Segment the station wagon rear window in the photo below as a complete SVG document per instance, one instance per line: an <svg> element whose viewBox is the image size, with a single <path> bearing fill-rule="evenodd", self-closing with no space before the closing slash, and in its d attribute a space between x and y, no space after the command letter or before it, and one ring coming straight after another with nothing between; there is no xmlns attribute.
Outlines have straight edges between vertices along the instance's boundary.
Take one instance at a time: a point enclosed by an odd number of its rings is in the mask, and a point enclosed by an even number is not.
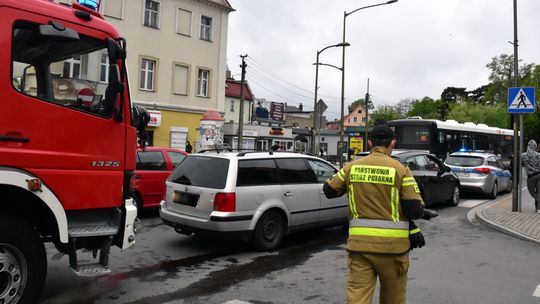
<svg viewBox="0 0 540 304"><path fill-rule="evenodd" d="M470 156L450 156L446 159L445 163L452 166L471 167L475 167L483 165L484 161L484 158L480 157Z"/></svg>
<svg viewBox="0 0 540 304"><path fill-rule="evenodd" d="M168 180L175 183L200 187L220 189L225 188L229 166L229 160L220 158L199 156L189 155L179 164L171 174Z"/></svg>

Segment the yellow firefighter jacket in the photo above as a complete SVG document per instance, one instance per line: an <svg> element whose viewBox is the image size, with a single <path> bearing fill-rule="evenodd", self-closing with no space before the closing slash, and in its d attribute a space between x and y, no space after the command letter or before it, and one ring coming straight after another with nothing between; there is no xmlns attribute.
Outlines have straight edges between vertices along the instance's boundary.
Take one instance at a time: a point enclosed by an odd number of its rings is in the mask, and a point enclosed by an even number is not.
<svg viewBox="0 0 540 304"><path fill-rule="evenodd" d="M371 154L361 159L349 163L328 181L329 185L338 192L340 196L347 193L349 202L349 236L347 244L347 250L354 252L392 254L401 254L407 252L410 246L409 239L409 227L408 220L404 215L400 204L400 200L415 200L423 204L417 184L409 168L392 158L386 148L378 146L373 148Z"/></svg>

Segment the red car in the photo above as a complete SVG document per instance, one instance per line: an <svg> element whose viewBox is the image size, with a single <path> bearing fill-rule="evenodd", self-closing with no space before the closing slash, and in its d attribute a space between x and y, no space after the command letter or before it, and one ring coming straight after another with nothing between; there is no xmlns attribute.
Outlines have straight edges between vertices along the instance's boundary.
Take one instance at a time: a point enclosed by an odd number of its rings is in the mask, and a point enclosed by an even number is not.
<svg viewBox="0 0 540 304"><path fill-rule="evenodd" d="M137 181L134 192L135 192L134 202L139 210L149 207L158 207L164 196L165 190L165 181L171 172L185 157L187 153L181 150L172 148L146 147L144 151L140 149L137 150L135 177Z"/></svg>

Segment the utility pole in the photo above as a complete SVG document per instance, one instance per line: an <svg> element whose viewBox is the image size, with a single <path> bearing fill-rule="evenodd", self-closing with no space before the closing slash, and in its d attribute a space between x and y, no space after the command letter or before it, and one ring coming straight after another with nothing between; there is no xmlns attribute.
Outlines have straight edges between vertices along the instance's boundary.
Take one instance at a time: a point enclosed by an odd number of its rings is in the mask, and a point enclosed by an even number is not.
<svg viewBox="0 0 540 304"><path fill-rule="evenodd" d="M247 65L245 62L245 58L247 57L247 53L246 55L239 55L242 59L242 63L240 66L242 69L241 78L240 99L239 119L238 132L238 150L242 150L243 136L243 126L244 104L244 88L246 69Z"/></svg>
<svg viewBox="0 0 540 304"><path fill-rule="evenodd" d="M521 212L521 149L523 133L522 128L520 135L520 127L522 127L523 114L511 114L515 115L513 121L514 136L513 141L513 150L514 154L513 163L513 171L512 173L514 182L513 184L512 207L513 212ZM517 0L513 0L514 38L513 44L514 48L514 83L515 87L519 87L518 54L518 41L517 18Z"/></svg>
<svg viewBox="0 0 540 304"><path fill-rule="evenodd" d="M367 144L368 136L368 131L367 126L368 128L369 112L369 102L370 98L369 89L369 77L367 80L367 92L365 98L365 113L366 119L364 127L365 127L364 147L365 147L364 151L367 151L368 149L368 142Z"/></svg>

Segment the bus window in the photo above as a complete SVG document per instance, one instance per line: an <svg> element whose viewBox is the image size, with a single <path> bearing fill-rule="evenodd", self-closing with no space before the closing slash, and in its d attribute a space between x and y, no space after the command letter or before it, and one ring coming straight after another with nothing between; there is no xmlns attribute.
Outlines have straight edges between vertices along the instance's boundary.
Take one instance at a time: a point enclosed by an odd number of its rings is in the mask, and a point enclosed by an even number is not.
<svg viewBox="0 0 540 304"><path fill-rule="evenodd" d="M400 143L408 145L418 145L425 146L423 145L429 146L429 127L404 126L401 133Z"/></svg>
<svg viewBox="0 0 540 304"><path fill-rule="evenodd" d="M445 136L444 132L438 132L438 140L440 144L444 144L445 140Z"/></svg>

